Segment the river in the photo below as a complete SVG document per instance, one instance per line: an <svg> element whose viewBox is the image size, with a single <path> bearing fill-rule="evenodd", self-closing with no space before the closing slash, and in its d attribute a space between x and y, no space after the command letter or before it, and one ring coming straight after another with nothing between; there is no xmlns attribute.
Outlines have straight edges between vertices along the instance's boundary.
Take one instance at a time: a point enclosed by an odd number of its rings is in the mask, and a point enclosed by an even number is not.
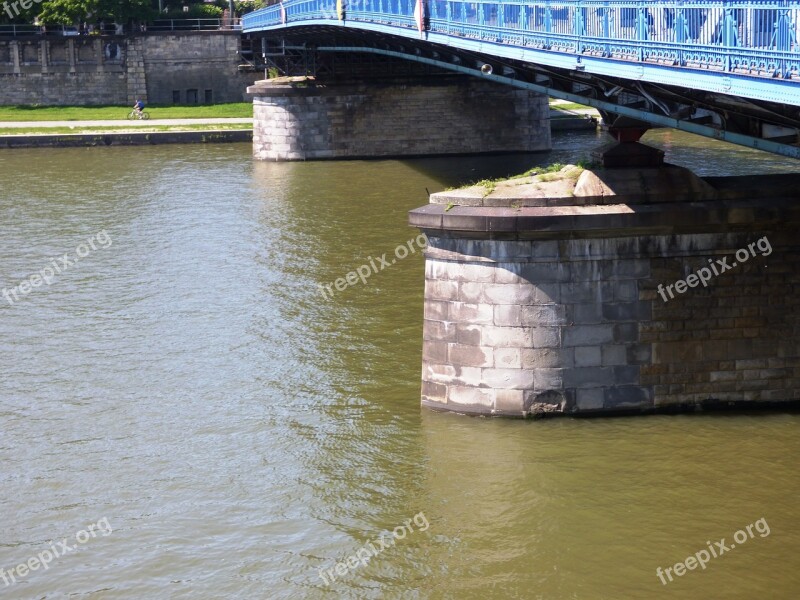
<svg viewBox="0 0 800 600"><path fill-rule="evenodd" d="M423 267L419 252L327 298L319 288L418 235L407 224L407 210L427 203L427 192L485 177L521 172L534 164L577 161L606 139L584 133L557 135L553 152L527 156L295 163L255 163L248 144L0 151L0 287L7 291L37 272L40 282L0 301L0 599L314 598L618 600L648 598L705 599L798 598L800 414L683 415L601 419L495 420L429 412L419 408ZM648 133L646 140L667 150L667 160L716 175L795 171L797 162L665 130ZM730 549L664 584L656 573L723 540ZM733 545L735 532L755 524L745 542Z"/></svg>

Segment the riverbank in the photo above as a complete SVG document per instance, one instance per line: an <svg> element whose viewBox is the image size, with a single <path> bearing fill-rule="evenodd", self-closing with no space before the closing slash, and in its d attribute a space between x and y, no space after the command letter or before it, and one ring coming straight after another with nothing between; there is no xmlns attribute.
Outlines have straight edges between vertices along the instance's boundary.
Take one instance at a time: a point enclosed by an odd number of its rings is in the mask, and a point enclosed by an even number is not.
<svg viewBox="0 0 800 600"><path fill-rule="evenodd" d="M220 143L252 141L252 118L183 118L179 119L160 119L144 121L98 120L73 121L69 120L42 120L7 122L0 122L0 148L63 147L164 144L177 143Z"/></svg>
<svg viewBox="0 0 800 600"><path fill-rule="evenodd" d="M141 132L136 131L74 134L42 134L0 135L0 149L5 148L9 149L41 147L82 147L105 146L130 146L172 144L252 142L252 129L236 129L230 130L209 128L201 130Z"/></svg>
<svg viewBox="0 0 800 600"><path fill-rule="evenodd" d="M601 116L597 110L591 107L562 100L551 98L549 102L551 131L590 131L596 129L602 121Z"/></svg>

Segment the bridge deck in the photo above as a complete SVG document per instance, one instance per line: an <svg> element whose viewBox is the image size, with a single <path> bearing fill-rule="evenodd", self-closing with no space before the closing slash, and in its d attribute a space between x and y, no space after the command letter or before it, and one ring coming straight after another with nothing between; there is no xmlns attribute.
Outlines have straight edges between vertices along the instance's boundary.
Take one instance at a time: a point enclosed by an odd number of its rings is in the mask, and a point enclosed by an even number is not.
<svg viewBox="0 0 800 600"><path fill-rule="evenodd" d="M428 41L560 68L581 68L600 74L730 93L739 96L800 105L800 47L797 41L800 30L800 1L766 1L628 2L597 0L550 2L432 0L422 3L424 35ZM331 0L288 0L244 16L243 32L266 31L312 24L362 28L408 37L417 37L418 0L356 0L344 6Z"/></svg>

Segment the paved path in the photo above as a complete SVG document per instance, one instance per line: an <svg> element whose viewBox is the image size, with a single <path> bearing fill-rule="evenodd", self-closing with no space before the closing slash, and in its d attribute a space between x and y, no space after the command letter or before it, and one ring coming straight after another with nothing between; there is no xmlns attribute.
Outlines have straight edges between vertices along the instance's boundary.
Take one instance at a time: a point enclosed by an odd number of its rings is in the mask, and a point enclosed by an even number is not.
<svg viewBox="0 0 800 600"><path fill-rule="evenodd" d="M195 119L166 119L134 120L130 121L125 119L113 120L60 121L24 121L8 122L0 121L0 129L7 128L35 128L58 127L99 127L120 126L129 127L152 126L212 125L227 124L245 124L252 125L253 118L197 118Z"/></svg>

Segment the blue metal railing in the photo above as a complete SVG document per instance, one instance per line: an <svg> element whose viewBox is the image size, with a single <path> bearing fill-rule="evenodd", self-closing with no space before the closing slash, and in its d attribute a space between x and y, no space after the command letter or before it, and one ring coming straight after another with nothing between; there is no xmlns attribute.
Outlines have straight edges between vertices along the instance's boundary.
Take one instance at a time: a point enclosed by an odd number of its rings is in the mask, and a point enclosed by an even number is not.
<svg viewBox="0 0 800 600"><path fill-rule="evenodd" d="M443 35L525 48L603 58L788 79L800 77L800 0L700 0L694 1L552 0L527 2L518 0L425 0L424 7L428 32ZM314 21L341 23L336 0L288 0L248 14L243 19L244 33ZM416 28L414 13L417 0L350 0L344 8L346 22L369 23L404 29Z"/></svg>

